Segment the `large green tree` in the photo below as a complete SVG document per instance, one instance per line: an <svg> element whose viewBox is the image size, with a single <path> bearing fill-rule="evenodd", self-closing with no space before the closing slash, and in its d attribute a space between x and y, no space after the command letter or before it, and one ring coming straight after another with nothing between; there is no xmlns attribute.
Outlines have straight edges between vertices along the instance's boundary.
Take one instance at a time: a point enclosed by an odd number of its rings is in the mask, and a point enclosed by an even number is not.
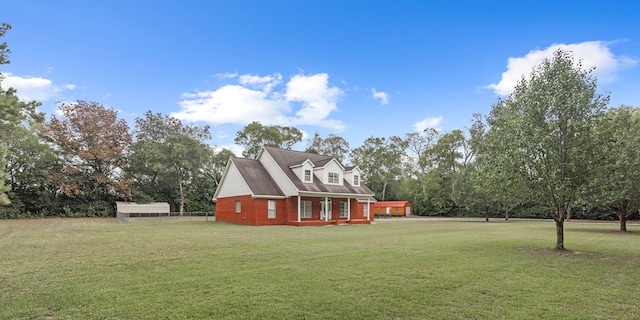
<svg viewBox="0 0 640 320"><path fill-rule="evenodd" d="M333 157L342 163L344 163L350 151L350 147L348 142L343 138L339 136L332 133L323 138L316 132L311 140L305 151L306 152L314 153Z"/></svg>
<svg viewBox="0 0 640 320"><path fill-rule="evenodd" d="M147 111L143 118L137 118L134 132L135 138L129 157L129 163L126 169L127 176L133 181L133 199L140 202L149 201L167 201L183 215L188 199L196 199L188 192L203 192L190 187L199 179L205 177L202 173L213 153L205 141L211 138L208 126L201 127L193 125L185 125L178 119L158 113ZM194 205L190 206L200 208L204 206Z"/></svg>
<svg viewBox="0 0 640 320"><path fill-rule="evenodd" d="M532 71L528 79L523 77L517 84L513 93L505 99L500 99L493 107L487 120L490 127L486 137L486 156L499 171L493 184L500 185L507 180L516 185L520 185L532 199L549 207L556 226L556 249L564 251L564 223L577 199L580 191L588 181L590 173L590 165L593 161L595 142L591 131L596 117L606 106L610 97L596 93L597 81L591 74L592 69L584 70L580 62L576 62L569 52L557 50L550 59L546 59ZM510 185L502 185L504 189Z"/></svg>
<svg viewBox="0 0 640 320"><path fill-rule="evenodd" d="M6 168L7 164L6 157L8 156L7 145L10 141L10 133L17 131L21 127L28 125L24 122L42 122L44 119L44 115L36 110L40 103L34 101L30 102L20 101L16 94L16 90L12 88L3 89L2 84L4 77L0 72L0 135L4 141L0 144L0 205L5 205L11 203L6 193L10 188L5 181L7 177ZM0 44L0 65L6 64L10 63L8 55L10 51L5 41ZM7 31L11 29L10 25L6 23L2 23L0 30L0 38L4 37Z"/></svg>
<svg viewBox="0 0 640 320"><path fill-rule="evenodd" d="M622 107L609 110L603 116L599 117L595 129L594 141L597 141L598 155L593 163L594 173L587 189L587 199L597 206L603 207L617 216L620 222L620 231L625 232L627 219L638 212L640 208L640 110L629 107Z"/></svg>
<svg viewBox="0 0 640 320"><path fill-rule="evenodd" d="M302 132L298 129L294 127L279 126L279 125L264 126L258 122L255 121L250 123L240 131L238 131L234 140L236 144L245 148L242 154L245 158L255 159L263 146L267 146L285 149L291 149L294 144L302 141Z"/></svg>
<svg viewBox="0 0 640 320"><path fill-rule="evenodd" d="M0 208L0 212L6 208L6 217L27 216L40 216L57 214L60 210L55 199L55 187L48 179L49 173L62 171L60 165L53 150L49 145L42 142L38 134L41 124L35 123L25 126L16 126L11 131L3 132L0 144L8 150L6 170L8 175L7 179L10 193L11 204L5 208Z"/></svg>
<svg viewBox="0 0 640 320"><path fill-rule="evenodd" d="M406 141L398 136L392 136L388 138L380 137L371 137L365 140L363 145L352 150L350 158L359 168L363 170L363 181L375 192L377 197L381 200L387 199L388 188L389 184L399 179L402 172L402 160L405 154Z"/></svg>

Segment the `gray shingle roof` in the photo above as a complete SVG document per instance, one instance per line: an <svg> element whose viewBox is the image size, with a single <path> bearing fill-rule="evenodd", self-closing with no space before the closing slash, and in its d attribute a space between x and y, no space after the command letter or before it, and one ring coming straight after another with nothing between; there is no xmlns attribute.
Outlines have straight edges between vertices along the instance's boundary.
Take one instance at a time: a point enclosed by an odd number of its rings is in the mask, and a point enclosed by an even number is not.
<svg viewBox="0 0 640 320"><path fill-rule="evenodd" d="M264 167L259 161L241 158L231 158L231 160L238 169L243 178L246 182L254 195L261 196L284 196L284 194Z"/></svg>
<svg viewBox="0 0 640 320"><path fill-rule="evenodd" d="M326 192L326 193L366 195L371 196L375 194L369 188L362 184L359 186L352 186L348 181L344 180L342 185L324 185L320 177L315 176L312 183L303 183L295 174L290 167L301 163L308 159L317 167L321 167L325 165L333 159L333 157L290 150L286 150L270 147L264 147L264 150L269 153L287 176L294 184L298 190L310 192Z"/></svg>

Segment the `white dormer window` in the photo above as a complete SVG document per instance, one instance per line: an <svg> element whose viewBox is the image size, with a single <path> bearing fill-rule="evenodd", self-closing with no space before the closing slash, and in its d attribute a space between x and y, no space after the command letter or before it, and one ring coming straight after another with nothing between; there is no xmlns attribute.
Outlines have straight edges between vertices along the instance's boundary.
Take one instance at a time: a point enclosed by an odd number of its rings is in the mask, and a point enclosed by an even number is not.
<svg viewBox="0 0 640 320"><path fill-rule="evenodd" d="M354 175L353 178L353 185L356 186L360 186L360 179L359 175Z"/></svg>
<svg viewBox="0 0 640 320"><path fill-rule="evenodd" d="M326 181L330 184L339 184L340 182L340 178L339 173L335 172L328 172L328 181Z"/></svg>
<svg viewBox="0 0 640 320"><path fill-rule="evenodd" d="M304 182L312 182L311 170L304 170Z"/></svg>

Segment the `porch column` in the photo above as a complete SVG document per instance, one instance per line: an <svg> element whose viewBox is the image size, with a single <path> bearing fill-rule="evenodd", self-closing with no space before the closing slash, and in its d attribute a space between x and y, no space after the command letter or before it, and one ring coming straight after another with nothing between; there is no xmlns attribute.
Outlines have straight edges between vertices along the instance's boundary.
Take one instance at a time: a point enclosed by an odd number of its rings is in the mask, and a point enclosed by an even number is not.
<svg viewBox="0 0 640 320"><path fill-rule="evenodd" d="M329 212L328 208L329 204L328 201L328 197L325 196L324 201L324 207L325 221L329 221L329 219L328 212Z"/></svg>
<svg viewBox="0 0 640 320"><path fill-rule="evenodd" d="M298 195L297 204L297 222L300 222L301 220L301 213L300 215L301 207L301 199L300 195Z"/></svg>
<svg viewBox="0 0 640 320"><path fill-rule="evenodd" d="M350 211L351 211L350 204L350 198L348 198L347 207L347 218L349 222L351 220Z"/></svg>

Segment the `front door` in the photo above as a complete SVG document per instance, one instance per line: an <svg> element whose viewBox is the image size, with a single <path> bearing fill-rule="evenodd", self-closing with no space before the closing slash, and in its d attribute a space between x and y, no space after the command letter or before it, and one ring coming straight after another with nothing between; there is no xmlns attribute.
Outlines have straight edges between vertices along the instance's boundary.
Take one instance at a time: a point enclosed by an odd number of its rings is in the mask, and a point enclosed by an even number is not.
<svg viewBox="0 0 640 320"><path fill-rule="evenodd" d="M332 208L331 201L329 198L326 202L324 199L319 203L321 204L320 209L321 209L320 214L320 220L330 220L330 219L332 215Z"/></svg>

